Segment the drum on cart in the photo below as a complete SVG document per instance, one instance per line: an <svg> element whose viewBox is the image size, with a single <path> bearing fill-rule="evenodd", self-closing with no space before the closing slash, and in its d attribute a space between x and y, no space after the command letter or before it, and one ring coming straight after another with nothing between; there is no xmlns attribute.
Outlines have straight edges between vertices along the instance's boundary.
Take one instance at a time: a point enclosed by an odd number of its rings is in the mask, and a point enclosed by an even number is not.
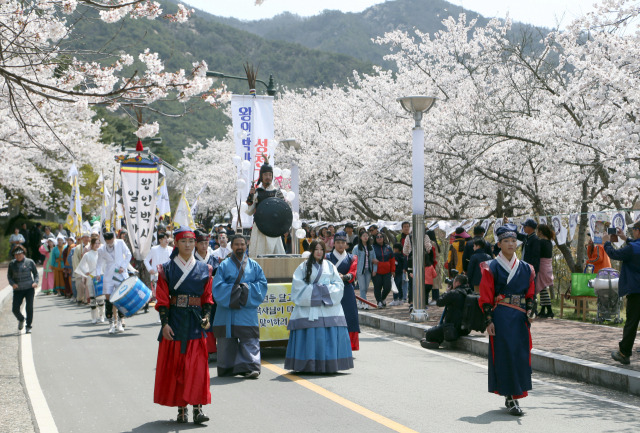
<svg viewBox="0 0 640 433"><path fill-rule="evenodd" d="M96 297L104 295L103 286L103 278L102 276L98 276L96 277L92 277L92 281L94 290L94 297Z"/></svg>
<svg viewBox="0 0 640 433"><path fill-rule="evenodd" d="M110 302L114 304L127 318L133 315L148 303L151 297L151 291L137 276L132 276L123 281L111 295L110 298Z"/></svg>

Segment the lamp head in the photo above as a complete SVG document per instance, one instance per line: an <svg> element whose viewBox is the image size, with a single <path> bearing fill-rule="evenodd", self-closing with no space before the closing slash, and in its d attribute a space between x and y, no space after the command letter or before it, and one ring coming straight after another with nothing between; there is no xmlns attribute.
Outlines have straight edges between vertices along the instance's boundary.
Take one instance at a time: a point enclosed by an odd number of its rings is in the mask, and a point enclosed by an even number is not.
<svg viewBox="0 0 640 433"><path fill-rule="evenodd" d="M420 124L422 117L422 115L430 110L436 101L436 97L426 96L408 96L397 98L404 110L412 114L416 123L415 126L420 128Z"/></svg>

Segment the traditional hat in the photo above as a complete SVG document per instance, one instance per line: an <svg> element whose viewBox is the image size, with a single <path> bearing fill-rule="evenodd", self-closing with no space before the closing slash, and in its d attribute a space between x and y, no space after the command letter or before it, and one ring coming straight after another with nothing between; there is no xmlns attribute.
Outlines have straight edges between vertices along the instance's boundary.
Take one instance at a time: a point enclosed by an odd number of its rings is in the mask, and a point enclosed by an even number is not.
<svg viewBox="0 0 640 433"><path fill-rule="evenodd" d="M344 231L339 231L341 232L337 232L334 236L334 242L341 241L347 241L347 233Z"/></svg>
<svg viewBox="0 0 640 433"><path fill-rule="evenodd" d="M66 241L66 237L60 233L59 233L56 238L56 242L57 241L61 239L64 241Z"/></svg>
<svg viewBox="0 0 640 433"><path fill-rule="evenodd" d="M499 241L500 241L506 238L512 237L517 239L517 226L511 223L507 223L496 229L495 233Z"/></svg>
<svg viewBox="0 0 640 433"><path fill-rule="evenodd" d="M210 239L210 235L200 230L196 230L195 233L196 238L196 242L209 241Z"/></svg>
<svg viewBox="0 0 640 433"><path fill-rule="evenodd" d="M268 172L273 173L273 168L269 163L267 156L263 153L264 159L265 160L263 164L260 169L259 175L259 179L258 183L262 183L262 176L263 174Z"/></svg>
<svg viewBox="0 0 640 433"><path fill-rule="evenodd" d="M184 227L180 227L176 228L173 232L174 239L176 243L181 239L184 238L191 238L196 239L196 235L195 235L194 231L192 231L190 227L186 226Z"/></svg>

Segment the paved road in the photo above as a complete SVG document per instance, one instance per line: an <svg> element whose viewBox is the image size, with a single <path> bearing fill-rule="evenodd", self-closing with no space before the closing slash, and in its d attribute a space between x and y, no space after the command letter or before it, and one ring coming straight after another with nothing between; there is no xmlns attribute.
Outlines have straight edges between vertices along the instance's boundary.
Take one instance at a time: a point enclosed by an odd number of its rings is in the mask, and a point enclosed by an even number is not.
<svg viewBox="0 0 640 433"><path fill-rule="evenodd" d="M108 336L107 325L90 325L88 309L76 307L57 297L38 296L36 303L32 341L36 372L59 432L172 432L188 430L236 432L257 431L262 433L325 432L386 432L390 431L457 432L468 429L474 432L497 432L517 429L524 432L556 431L569 432L640 431L640 398L549 376L535 375L537 381L529 398L524 399L525 417L515 418L505 413L502 398L486 393L487 377L484 360L468 354L446 351L435 353L422 349L415 340L405 339L366 328L361 336L361 350L356 352L355 369L345 374L322 376L282 374L284 351L280 349L266 349L263 359L268 362L259 380L253 381L236 378L217 378L213 367L211 382L212 404L205 409L212 419L205 428L174 423L176 410L152 404L158 328L155 313L140 314L128 320L126 333Z"/></svg>

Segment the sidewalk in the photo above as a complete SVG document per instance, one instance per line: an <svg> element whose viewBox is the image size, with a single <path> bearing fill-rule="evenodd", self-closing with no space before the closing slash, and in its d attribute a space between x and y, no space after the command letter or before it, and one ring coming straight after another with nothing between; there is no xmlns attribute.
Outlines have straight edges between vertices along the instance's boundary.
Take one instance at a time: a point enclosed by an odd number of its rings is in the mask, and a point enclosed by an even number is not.
<svg viewBox="0 0 640 433"><path fill-rule="evenodd" d="M536 370L634 394L640 396L640 355L635 352L630 366L623 366L610 358L610 353L618 348L618 342L622 336L622 329L600 325L557 319L538 319L532 324L531 331L533 343L532 358L532 367ZM403 305L381 309L359 310L360 324L419 339L424 336L424 330L438 324L443 308L432 306L428 306L429 321L422 323L411 323L408 303ZM486 334L472 332L468 337L464 337L451 345L455 348L471 352L486 357L488 352L488 338ZM368 300L374 302L373 295L368 293ZM640 342L636 340L636 348Z"/></svg>

